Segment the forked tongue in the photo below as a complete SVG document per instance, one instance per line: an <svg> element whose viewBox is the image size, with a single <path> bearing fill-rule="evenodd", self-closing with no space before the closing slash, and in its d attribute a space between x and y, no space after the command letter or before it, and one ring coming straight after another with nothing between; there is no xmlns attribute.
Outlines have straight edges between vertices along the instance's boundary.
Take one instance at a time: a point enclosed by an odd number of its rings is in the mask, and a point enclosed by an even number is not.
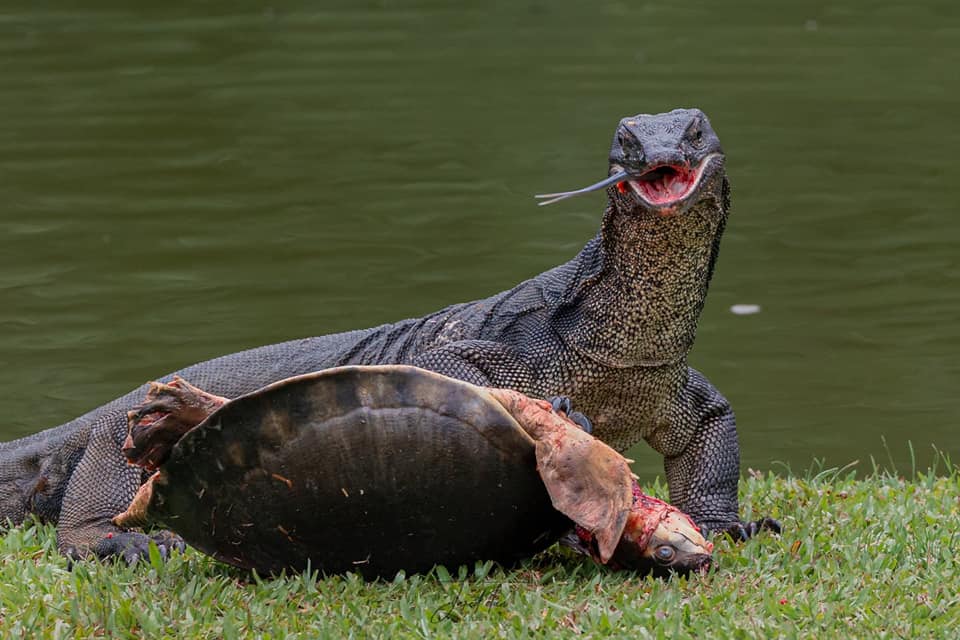
<svg viewBox="0 0 960 640"><path fill-rule="evenodd" d="M625 171L622 170L617 173L601 181L589 186L579 189L570 191L535 195L535 199L547 199L537 203L540 206L548 205L566 199L600 190L627 179L630 175Z"/></svg>

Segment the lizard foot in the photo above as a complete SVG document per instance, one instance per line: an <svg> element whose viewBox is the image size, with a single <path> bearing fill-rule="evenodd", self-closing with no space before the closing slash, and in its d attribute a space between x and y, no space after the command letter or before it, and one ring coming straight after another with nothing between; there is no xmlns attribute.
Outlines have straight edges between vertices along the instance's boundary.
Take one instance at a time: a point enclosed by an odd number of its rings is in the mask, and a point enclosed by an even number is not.
<svg viewBox="0 0 960 640"><path fill-rule="evenodd" d="M142 558L149 558L149 546L152 541L157 547L162 558L166 560L173 551L183 552L186 547L185 542L177 535L168 531L161 531L149 535L137 532L121 532L109 534L104 538L93 548L93 552L96 557L102 560L122 558L129 565L134 565Z"/></svg>
<svg viewBox="0 0 960 640"><path fill-rule="evenodd" d="M564 415L568 418L584 431L588 434L592 434L593 428L591 421L581 412L572 410L572 400L567 396L555 396L546 399L550 403L553 411Z"/></svg>
<svg viewBox="0 0 960 640"><path fill-rule="evenodd" d="M758 520L752 521L737 521L725 524L708 522L698 524L705 533L726 533L732 539L737 542L746 541L755 536L762 531L769 531L775 534L781 534L782 530L782 524L777 520L769 517L765 517Z"/></svg>
<svg viewBox="0 0 960 640"><path fill-rule="evenodd" d="M169 384L153 382L143 403L127 414L128 424L128 434L122 448L124 455L130 464L154 470L166 461L174 444L187 432L225 403L226 399L206 392L175 376Z"/></svg>

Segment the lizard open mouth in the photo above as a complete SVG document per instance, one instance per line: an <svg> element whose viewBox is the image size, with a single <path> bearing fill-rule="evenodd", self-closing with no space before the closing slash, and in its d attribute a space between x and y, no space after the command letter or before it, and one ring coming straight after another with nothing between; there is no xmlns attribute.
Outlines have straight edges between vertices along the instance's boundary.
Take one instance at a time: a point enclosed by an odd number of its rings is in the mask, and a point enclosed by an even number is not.
<svg viewBox="0 0 960 640"><path fill-rule="evenodd" d="M695 168L683 165L661 164L650 167L638 175L631 175L627 170L614 166L618 171L604 180L584 188L571 191L536 195L536 199L543 199L539 204L544 205L605 188L616 183L618 191L624 194L628 192L627 186L644 202L649 206L660 210L665 213L674 210L674 206L694 193L699 185L706 169L714 158L721 154L712 153L705 156Z"/></svg>
<svg viewBox="0 0 960 640"><path fill-rule="evenodd" d="M698 184L701 171L691 169L681 166L661 165L648 170L636 178L625 181L636 194L650 205L659 206L670 205L676 203L690 195ZM626 191L623 181L617 185L621 193Z"/></svg>

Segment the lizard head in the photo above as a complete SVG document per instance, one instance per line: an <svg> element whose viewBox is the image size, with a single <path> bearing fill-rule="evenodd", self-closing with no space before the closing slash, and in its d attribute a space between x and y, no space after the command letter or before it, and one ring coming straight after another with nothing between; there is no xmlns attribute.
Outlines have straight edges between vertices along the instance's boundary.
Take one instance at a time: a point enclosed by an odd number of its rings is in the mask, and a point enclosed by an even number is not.
<svg viewBox="0 0 960 640"><path fill-rule="evenodd" d="M654 212L660 215L674 215L683 211L698 200L707 186L719 182L710 178L723 173L724 157L719 140L705 115L699 109L678 109L665 114L636 116L624 118L617 127L610 154L610 174L624 176L610 187L611 196L622 210L642 209Z"/></svg>
<svg viewBox="0 0 960 640"><path fill-rule="evenodd" d="M721 198L724 157L719 140L705 115L699 109L677 109L668 113L652 115L640 114L622 119L615 132L609 158L609 176L604 180L579 190L536 196L549 199L539 204L547 204L578 195L606 188L613 204L623 212L649 212L664 216L680 214L707 195Z"/></svg>

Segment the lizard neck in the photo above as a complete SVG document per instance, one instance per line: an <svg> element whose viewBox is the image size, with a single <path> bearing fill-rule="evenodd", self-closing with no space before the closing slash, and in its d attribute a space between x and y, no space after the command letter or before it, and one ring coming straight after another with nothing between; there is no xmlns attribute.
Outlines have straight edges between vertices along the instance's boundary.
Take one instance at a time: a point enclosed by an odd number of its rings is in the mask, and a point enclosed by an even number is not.
<svg viewBox="0 0 960 640"><path fill-rule="evenodd" d="M704 305L726 217L726 198L707 197L680 214L668 217L642 212L620 212L611 201L604 215L599 246L601 267L595 275L582 281L575 310L576 320L564 337L569 346L593 359L612 367L659 366L683 362L694 343L699 317Z"/></svg>

